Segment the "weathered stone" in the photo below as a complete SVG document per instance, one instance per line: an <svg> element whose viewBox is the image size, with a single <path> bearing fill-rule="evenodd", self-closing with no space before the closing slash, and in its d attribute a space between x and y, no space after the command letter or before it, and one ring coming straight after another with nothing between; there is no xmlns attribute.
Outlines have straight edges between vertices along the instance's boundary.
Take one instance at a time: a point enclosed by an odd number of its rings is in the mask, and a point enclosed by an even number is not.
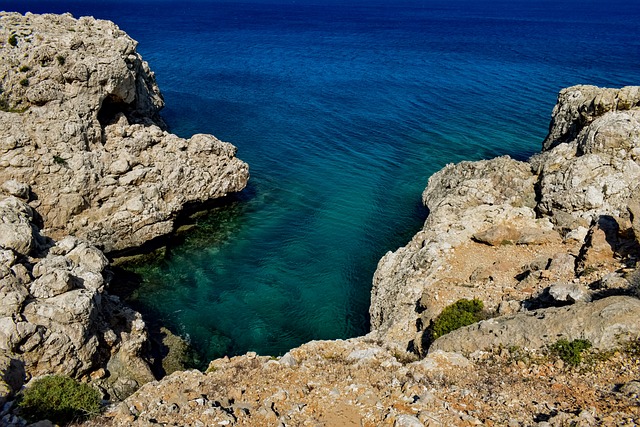
<svg viewBox="0 0 640 427"><path fill-rule="evenodd" d="M591 301L591 296L588 290L583 286L579 284L561 282L563 283L555 283L548 288L548 293L555 301L572 303L577 302L587 302Z"/></svg>
<svg viewBox="0 0 640 427"><path fill-rule="evenodd" d="M142 385L155 379L147 363L142 360L137 354L131 354L121 350L110 358L106 368L111 377L106 380L116 400L123 400L134 392Z"/></svg>
<svg viewBox="0 0 640 427"><path fill-rule="evenodd" d="M424 427L424 425L417 417L410 415L402 414L397 416L394 423L394 427Z"/></svg>
<svg viewBox="0 0 640 427"><path fill-rule="evenodd" d="M519 301L509 300L511 301L503 301L499 304L498 309L498 313L500 316L512 314L518 312L520 309L521 305Z"/></svg>
<svg viewBox="0 0 640 427"><path fill-rule="evenodd" d="M21 255L28 255L34 246L33 232L31 222L33 216L31 208L23 202L14 197L9 197L4 199L0 200L0 247L12 250Z"/></svg>
<svg viewBox="0 0 640 427"><path fill-rule="evenodd" d="M581 252L580 262L583 268L596 269L609 260L612 259L615 254L614 250L616 243L616 238L615 233L617 230L607 232L608 230L599 226L595 226L590 229Z"/></svg>
<svg viewBox="0 0 640 427"><path fill-rule="evenodd" d="M0 17L0 40L7 40L11 34L29 29L38 34L24 37L18 45L0 44L0 74L4 76L3 99L16 111L28 108L28 114L3 112L0 116L0 182L13 182L2 187L4 191L25 199L34 194L32 203L42 217L48 234L56 239L72 234L109 251L138 246L155 237L172 232L174 219L187 203L207 201L243 189L248 179L248 166L235 157L235 147L208 135L198 135L186 140L166 132L159 112L164 103L152 72L136 51L136 43L111 22L86 17L75 19L69 15L45 15L2 13ZM10 71L15 62L30 68L28 88L18 84L23 74ZM18 188L15 182L29 183L31 188ZM6 230L0 229L0 236L7 236ZM27 248L22 245L17 249L24 252ZM114 182L120 186L115 192Z"/></svg>
<svg viewBox="0 0 640 427"><path fill-rule="evenodd" d="M49 271L35 280L30 285L29 290L32 295L37 298L50 298L64 293L71 290L73 287L73 283L72 278L68 271L59 269L55 269Z"/></svg>
<svg viewBox="0 0 640 427"><path fill-rule="evenodd" d="M506 244L514 244L519 240L520 236L519 231L512 227L502 224L501 224L475 234L473 236L474 240L494 246Z"/></svg>
<svg viewBox="0 0 640 427"><path fill-rule="evenodd" d="M640 329L637 319L640 314L640 300L630 297L615 296L588 303L578 303L565 307L544 309L486 320L454 331L436 340L429 349L430 353L437 350L460 352L466 355L478 350L514 346L531 349L538 349L557 341L560 337L569 340L588 339L596 349L607 350L615 348L624 337L638 336Z"/></svg>
<svg viewBox="0 0 640 427"><path fill-rule="evenodd" d="M294 367L298 365L298 363L296 359L288 352L280 358L279 363L284 366L289 367Z"/></svg>
<svg viewBox="0 0 640 427"><path fill-rule="evenodd" d="M614 89L604 89L593 86L580 85L561 90L552 114L552 120L549 133L543 144L543 149L548 150L561 143L569 142L578 136L584 127L588 125L597 117L609 111L627 110L640 105L640 96L636 88L629 87L618 90Z"/></svg>
<svg viewBox="0 0 640 427"><path fill-rule="evenodd" d="M2 185L2 190L10 196L14 196L21 199L25 200L29 199L30 189L29 185L19 182L13 179L5 181Z"/></svg>
<svg viewBox="0 0 640 427"><path fill-rule="evenodd" d="M458 369L458 370L472 367L471 362L464 356L456 352L452 352L437 350L431 352L422 360L414 363L414 366L421 370L428 372L438 371L442 371L450 369Z"/></svg>
<svg viewBox="0 0 640 427"><path fill-rule="evenodd" d="M9 353L18 353L24 366L23 372L30 376L57 373L80 377L105 366L112 353L131 369L113 372L109 378L113 382L129 383L134 382L136 387L154 378L144 374L150 372L148 367L138 354L147 341L144 323L135 312L127 310L103 293L105 283L102 273L107 264L105 256L98 250L84 241L74 238L67 238L51 247L42 259L19 257L13 252L19 245L13 245L13 250L0 250L0 349ZM3 199L4 218L18 218L5 223L11 232L28 224L28 235L24 236L23 241L35 240L36 230L30 222L33 213L28 206L14 198ZM119 331L121 335L115 336L112 327ZM107 339L108 332L114 335L113 339Z"/></svg>
<svg viewBox="0 0 640 427"><path fill-rule="evenodd" d="M567 278L575 276L575 271L576 257L568 253L555 253L549 262L548 270L556 274L557 277L565 277Z"/></svg>
<svg viewBox="0 0 640 427"><path fill-rule="evenodd" d="M9 273L4 277L0 279L0 317L10 317L19 313L20 313L24 302L30 294L27 289L13 274Z"/></svg>
<svg viewBox="0 0 640 427"><path fill-rule="evenodd" d="M620 388L620 392L626 395L637 398L640 398L640 381L637 381L633 380L635 381L630 381L626 383Z"/></svg>

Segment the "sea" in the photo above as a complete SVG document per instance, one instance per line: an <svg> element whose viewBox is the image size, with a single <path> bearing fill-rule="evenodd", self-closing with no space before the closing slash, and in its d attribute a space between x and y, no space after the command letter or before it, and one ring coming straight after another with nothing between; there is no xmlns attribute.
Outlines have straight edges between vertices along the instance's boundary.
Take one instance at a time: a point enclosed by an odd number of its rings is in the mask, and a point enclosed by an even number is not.
<svg viewBox="0 0 640 427"><path fill-rule="evenodd" d="M420 199L429 177L448 163L506 155L523 160L540 150L559 90L577 83L613 87L640 84L640 2L634 0L478 0L334 1L80 0L0 0L0 11L62 12L111 20L138 42L138 50L154 71L167 104L162 113L172 132L184 137L207 132L238 147L238 157L250 164L251 179L248 188L192 219L192 229L167 243L166 250L152 260L128 268L129 278L112 286L152 323L162 324L191 343L202 366L210 359L253 351L275 357L309 340L350 338L369 332L368 310L373 275L381 256L406 244L422 225L428 213Z"/></svg>

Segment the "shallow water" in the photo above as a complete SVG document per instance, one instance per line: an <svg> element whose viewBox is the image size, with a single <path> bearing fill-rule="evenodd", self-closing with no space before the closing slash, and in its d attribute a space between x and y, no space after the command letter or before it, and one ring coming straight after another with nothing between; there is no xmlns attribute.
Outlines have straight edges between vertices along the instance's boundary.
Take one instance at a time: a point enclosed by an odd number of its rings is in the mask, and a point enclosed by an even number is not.
<svg viewBox="0 0 640 427"><path fill-rule="evenodd" d="M167 104L163 115L175 133L186 137L199 132L211 133L238 146L238 156L251 165L250 188L197 221L197 228L168 250L163 260L134 270L141 275L142 285L128 292L128 302L191 340L203 360L253 350L265 354L278 354L311 339L347 338L367 332L371 280L380 256L405 244L420 227L426 215L419 199L430 175L449 162L487 158L507 154L523 160L540 149L559 89L581 83L609 86L640 84L640 12L626 2L477 1L463 0L408 2L404 5L327 4L323 5L206 2L48 1L0 2L0 9L64 12L111 19L141 43L138 48L155 72Z"/></svg>

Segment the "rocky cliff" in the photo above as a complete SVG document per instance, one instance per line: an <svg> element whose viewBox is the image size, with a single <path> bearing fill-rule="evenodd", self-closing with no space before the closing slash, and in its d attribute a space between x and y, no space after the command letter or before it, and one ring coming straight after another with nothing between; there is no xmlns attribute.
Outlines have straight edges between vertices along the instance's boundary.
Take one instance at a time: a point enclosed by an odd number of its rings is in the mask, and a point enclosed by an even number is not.
<svg viewBox="0 0 640 427"><path fill-rule="evenodd" d="M639 421L640 378L638 272L640 203L636 187L640 173L640 88L606 89L578 85L561 91L542 153L523 163L507 157L449 165L432 177L422 197L430 213L424 225L408 245L382 258L374 277L371 308L372 330L367 336L345 341L313 342L292 350L280 359L251 355L212 361L207 372L177 372L159 382L148 384L97 422L120 426L155 424L268 426L272 425L389 426L634 425ZM426 332L445 307L462 298L483 300L489 319L454 331L433 341ZM553 346L560 338L588 340L592 347L581 366L573 367L553 353Z"/></svg>
<svg viewBox="0 0 640 427"><path fill-rule="evenodd" d="M55 239L70 235L85 239L107 252L138 246L154 238L172 232L175 216L189 203L205 201L244 189L248 178L248 166L235 157L236 148L209 135L196 135L186 140L167 132L158 114L164 103L152 72L136 51L136 43L113 23L85 17L76 19L69 15L42 15L2 13L0 17L0 181L4 192L26 200L40 215L44 233Z"/></svg>
<svg viewBox="0 0 640 427"><path fill-rule="evenodd" d="M543 151L525 163L505 157L484 161L449 165L431 177L422 198L430 213L423 228L407 246L385 256L380 262L374 278L371 309L372 328L379 339L403 349L411 348L424 353L424 330L443 308L460 298L480 298L491 309L503 314L545 305L550 293L569 286L588 300L610 294L622 293L636 284L628 280L638 257L637 234L631 223L638 218L636 197L640 167L640 92L638 87L626 87L619 90L582 85L563 90L554 109L549 135L543 143Z"/></svg>
<svg viewBox="0 0 640 427"><path fill-rule="evenodd" d="M161 380L148 383L88 425L271 426L275 425L378 426L637 425L640 420L639 270L640 200L636 186L640 175L640 87L613 89L578 86L561 91L542 152L525 163L507 157L447 166L430 179L422 198L430 212L424 226L405 247L384 256L375 272L371 305L372 333L346 341L310 342L278 358L251 354L211 361L207 371L176 372ZM135 51L135 43L110 23L68 16L0 14L2 97L0 101L0 183L5 194L0 200L0 400L12 399L25 377L59 371L92 382L118 401L152 376L139 352L147 337L142 319L106 293L109 277L106 258L94 244L109 251L135 246L172 229L172 220L185 203L211 198L243 187L248 173L230 145L200 134L186 141L166 132L157 114L162 102L151 72ZM426 332L444 308L463 297L483 300L489 318L434 339ZM592 345L583 364L574 366L551 351L557 339L588 339ZM10 401L0 412L4 425L25 425L11 411Z"/></svg>
<svg viewBox="0 0 640 427"><path fill-rule="evenodd" d="M123 306L116 297L109 296L105 291L110 275L106 269L108 262L102 252L86 241L69 236L57 242L43 236L33 223L34 211L24 202L12 196L0 200L0 315L0 358L14 364L14 375L25 378L55 373L94 381L113 399L124 398L141 385L154 379L148 363L140 357L148 336L140 314ZM5 393L0 393L0 401L6 400L15 390L7 389Z"/></svg>
<svg viewBox="0 0 640 427"><path fill-rule="evenodd" d="M37 15L0 12L0 404L12 398L26 379L52 373L68 375L96 385L110 400L121 400L154 377L142 352L147 345L147 329L140 315L106 292L112 276L104 253L135 247L173 231L176 216L189 204L208 201L243 189L248 179L248 166L235 157L236 148L209 135L196 135L186 140L168 132L159 114L164 103L152 72L136 51L136 43L111 22L85 18L75 19L70 15ZM19 422L4 408L0 414L2 426Z"/></svg>

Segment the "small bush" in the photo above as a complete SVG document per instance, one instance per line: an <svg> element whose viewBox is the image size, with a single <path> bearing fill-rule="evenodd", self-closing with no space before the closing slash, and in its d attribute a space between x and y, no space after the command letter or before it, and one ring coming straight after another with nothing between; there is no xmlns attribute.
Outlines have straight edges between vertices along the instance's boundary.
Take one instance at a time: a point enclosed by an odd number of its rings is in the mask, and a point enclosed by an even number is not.
<svg viewBox="0 0 640 427"><path fill-rule="evenodd" d="M550 346L551 353L557 356L567 364L571 366L578 366L582 361L582 352L592 347L590 340L577 339L570 342L565 339L560 339Z"/></svg>
<svg viewBox="0 0 640 427"><path fill-rule="evenodd" d="M64 56L60 55L59 54L56 58L59 65L61 66L65 64L66 60L66 58Z"/></svg>
<svg viewBox="0 0 640 427"><path fill-rule="evenodd" d="M98 414L101 408L101 399L99 393L89 385L80 383L70 377L53 375L41 378L36 380L25 390L19 405L23 416L30 421L35 421L47 419L55 423L64 425L73 421L85 420Z"/></svg>
<svg viewBox="0 0 640 427"><path fill-rule="evenodd" d="M11 34L8 39L8 43L12 46L17 46L17 37L15 34Z"/></svg>
<svg viewBox="0 0 640 427"><path fill-rule="evenodd" d="M469 300L465 299L461 299L445 308L430 326L430 339L432 341L458 328L478 322L484 318L483 311L484 306L482 301L477 299Z"/></svg>
<svg viewBox="0 0 640 427"><path fill-rule="evenodd" d="M19 68L20 73L21 72L26 72L30 71L31 68L29 66L25 65L24 65Z"/></svg>
<svg viewBox="0 0 640 427"><path fill-rule="evenodd" d="M65 166L67 165L67 161L63 158L58 155L54 155L53 158L54 163L60 165Z"/></svg>
<svg viewBox="0 0 640 427"><path fill-rule="evenodd" d="M25 87L29 86L29 80L26 78L23 79L19 81L21 82L19 82L21 86Z"/></svg>

